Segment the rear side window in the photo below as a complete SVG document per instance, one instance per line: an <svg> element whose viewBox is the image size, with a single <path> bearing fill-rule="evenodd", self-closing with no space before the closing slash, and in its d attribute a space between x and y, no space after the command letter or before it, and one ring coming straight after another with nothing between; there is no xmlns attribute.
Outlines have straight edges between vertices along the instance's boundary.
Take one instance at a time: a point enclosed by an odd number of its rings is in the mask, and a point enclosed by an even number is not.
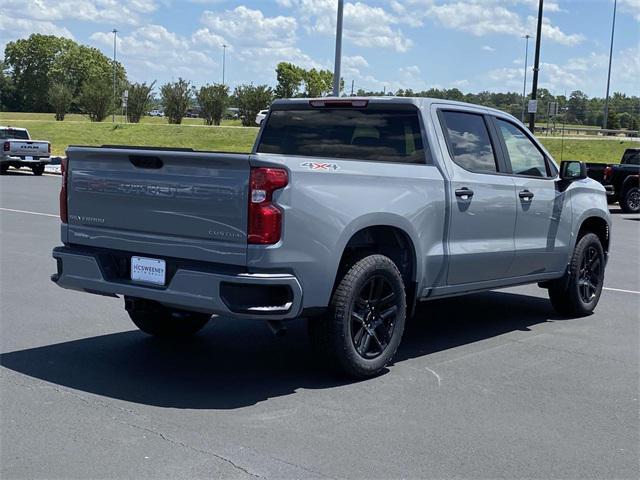
<svg viewBox="0 0 640 480"><path fill-rule="evenodd" d="M445 126L450 151L455 163L467 170L480 173L494 173L498 171L494 149L490 139L486 123L482 115L472 113L453 111L443 111L442 116Z"/></svg>
<svg viewBox="0 0 640 480"><path fill-rule="evenodd" d="M524 132L518 127L513 124L497 118L496 124L504 140L511 165L513 174L518 175L544 177L548 176L546 162L544 156Z"/></svg>
<svg viewBox="0 0 640 480"><path fill-rule="evenodd" d="M374 108L361 109L323 109L278 110L272 111L262 134L257 152L263 153L315 157L324 157L400 163L425 163L425 154L417 109L378 109Z"/></svg>
<svg viewBox="0 0 640 480"><path fill-rule="evenodd" d="M29 138L27 131L23 130L4 129L0 129L0 139L13 139L28 140Z"/></svg>
<svg viewBox="0 0 640 480"><path fill-rule="evenodd" d="M640 150L629 150L624 153L623 158L621 163L631 165L640 165Z"/></svg>

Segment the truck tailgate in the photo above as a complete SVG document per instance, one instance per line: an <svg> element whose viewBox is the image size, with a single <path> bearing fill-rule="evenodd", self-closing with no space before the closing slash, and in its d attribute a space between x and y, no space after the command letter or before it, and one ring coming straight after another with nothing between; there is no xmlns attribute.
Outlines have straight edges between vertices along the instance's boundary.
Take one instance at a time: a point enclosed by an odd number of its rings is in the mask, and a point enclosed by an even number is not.
<svg viewBox="0 0 640 480"><path fill-rule="evenodd" d="M50 155L49 150L49 142L43 141L21 140L10 140L9 154L13 156L22 156L47 157Z"/></svg>
<svg viewBox="0 0 640 480"><path fill-rule="evenodd" d="M169 257L237 265L246 265L248 186L250 172L249 155L135 148L105 148L71 147L67 150L68 160L68 216L67 243L118 250L157 257Z"/></svg>

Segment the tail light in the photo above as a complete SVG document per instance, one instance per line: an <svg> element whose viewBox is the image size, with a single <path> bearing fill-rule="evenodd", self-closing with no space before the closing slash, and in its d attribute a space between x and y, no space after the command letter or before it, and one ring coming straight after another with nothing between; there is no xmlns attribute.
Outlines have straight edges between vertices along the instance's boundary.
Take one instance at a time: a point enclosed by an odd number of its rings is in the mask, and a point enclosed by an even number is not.
<svg viewBox="0 0 640 480"><path fill-rule="evenodd" d="M61 161L61 167L62 181L59 199L60 213L60 218L63 223L68 223L68 203L67 196L68 174L68 159L64 157Z"/></svg>
<svg viewBox="0 0 640 480"><path fill-rule="evenodd" d="M3 147L3 151L6 152L10 151L10 142L4 142Z"/></svg>
<svg viewBox="0 0 640 480"><path fill-rule="evenodd" d="M613 170L611 166L608 166L604 169L603 178L605 181L609 181L611 178Z"/></svg>
<svg viewBox="0 0 640 480"><path fill-rule="evenodd" d="M48 147L48 152L50 155L51 151L51 145L49 142Z"/></svg>
<svg viewBox="0 0 640 480"><path fill-rule="evenodd" d="M288 175L286 170L277 168L251 168L249 192L248 244L275 244L281 239L282 211L272 203L273 192L284 187L288 184Z"/></svg>

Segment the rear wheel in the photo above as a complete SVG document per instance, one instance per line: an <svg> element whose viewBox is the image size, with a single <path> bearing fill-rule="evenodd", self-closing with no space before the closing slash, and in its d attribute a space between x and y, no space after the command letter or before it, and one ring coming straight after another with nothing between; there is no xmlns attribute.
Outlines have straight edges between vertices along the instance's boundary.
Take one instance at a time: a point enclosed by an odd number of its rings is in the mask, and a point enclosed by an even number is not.
<svg viewBox="0 0 640 480"><path fill-rule="evenodd" d="M332 297L329 313L320 318L309 319L309 332L315 349L325 361L351 377L362 378L379 374L392 359L400 343L405 325L406 307L405 289L402 277L395 264L387 257L380 255L372 255L362 259L350 268L340 281Z"/></svg>
<svg viewBox="0 0 640 480"><path fill-rule="evenodd" d="M8 164L0 164L0 173L1 175L5 175L7 173L9 166Z"/></svg>
<svg viewBox="0 0 640 480"><path fill-rule="evenodd" d="M163 306L155 302L127 297L125 299L125 307L133 323L142 331L150 335L161 337L187 337L193 335L203 328L210 319L211 315L172 309Z"/></svg>
<svg viewBox="0 0 640 480"><path fill-rule="evenodd" d="M627 189L624 193L620 202L620 205L623 212L628 213L640 213L640 187L635 186Z"/></svg>
<svg viewBox="0 0 640 480"><path fill-rule="evenodd" d="M45 169L45 166L43 165L36 165L31 168L34 175L39 176L43 174Z"/></svg>
<svg viewBox="0 0 640 480"><path fill-rule="evenodd" d="M564 277L553 284L548 289L551 302L556 311L562 315L573 316L583 316L591 314L597 305L601 294L604 279L605 261L604 251L598 236L592 233L587 233L578 240L568 269Z"/></svg>

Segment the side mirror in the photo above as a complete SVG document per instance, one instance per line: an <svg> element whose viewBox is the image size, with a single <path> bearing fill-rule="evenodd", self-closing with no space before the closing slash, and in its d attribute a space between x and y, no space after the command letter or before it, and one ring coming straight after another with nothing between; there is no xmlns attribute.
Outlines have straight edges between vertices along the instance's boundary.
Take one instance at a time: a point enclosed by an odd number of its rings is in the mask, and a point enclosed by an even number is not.
<svg viewBox="0 0 640 480"><path fill-rule="evenodd" d="M586 164L582 162L570 160L571 161L562 161L560 169L560 179L567 181L572 181L584 179L588 178Z"/></svg>

